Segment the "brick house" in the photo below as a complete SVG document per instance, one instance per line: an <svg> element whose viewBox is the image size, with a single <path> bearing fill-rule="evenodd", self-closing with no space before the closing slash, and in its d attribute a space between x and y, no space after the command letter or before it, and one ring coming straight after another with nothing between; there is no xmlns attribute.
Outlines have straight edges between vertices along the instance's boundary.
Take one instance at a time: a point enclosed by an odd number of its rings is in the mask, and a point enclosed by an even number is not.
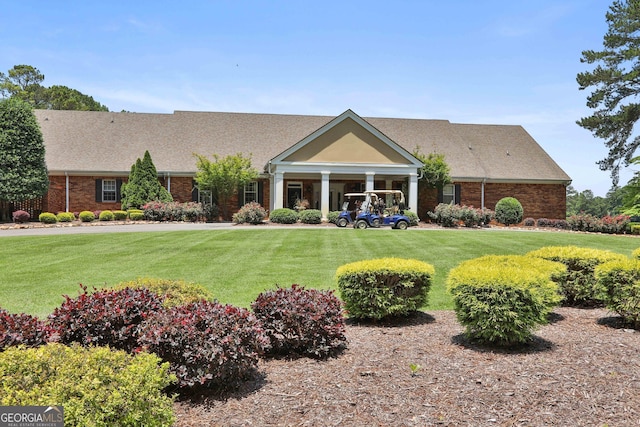
<svg viewBox="0 0 640 427"><path fill-rule="evenodd" d="M329 211L339 210L345 193L377 188L406 190L408 206L422 218L440 202L451 202L494 209L497 201L506 196L515 197L522 203L525 217L564 219L566 210L566 187L572 180L521 126L457 124L444 120L381 118L362 118L349 109L337 117L318 116L176 111L172 114L153 114L43 110L35 110L44 138L51 187L43 202L43 212L118 209L120 205L119 185L127 180L131 165L148 149L158 171L159 179L178 202L195 201L208 197L199 193L194 181L196 169L195 152L206 156L242 153L251 156L254 167L261 171L259 179L240 190L231 212L253 199L269 209L292 206L296 199L306 199L326 216ZM450 167L454 183L440 191L418 188L421 162L411 154L417 148L424 154L432 152L443 154Z"/></svg>

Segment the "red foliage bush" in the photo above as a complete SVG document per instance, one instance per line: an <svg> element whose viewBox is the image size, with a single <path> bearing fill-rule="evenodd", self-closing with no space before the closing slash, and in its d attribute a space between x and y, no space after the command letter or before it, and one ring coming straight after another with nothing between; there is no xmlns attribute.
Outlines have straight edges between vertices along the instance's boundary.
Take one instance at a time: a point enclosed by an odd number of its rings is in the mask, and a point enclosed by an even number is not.
<svg viewBox="0 0 640 427"><path fill-rule="evenodd" d="M30 214L27 212L23 210L18 210L14 212L13 211L12 218L15 223L21 223L28 222L30 219Z"/></svg>
<svg viewBox="0 0 640 427"><path fill-rule="evenodd" d="M268 291L260 294L251 306L256 316L260 321L271 342L271 354L297 354L322 358L333 354L344 347L346 341L342 302L334 295L333 291L321 291L310 289L295 284L288 288L279 288L274 291Z"/></svg>
<svg viewBox="0 0 640 427"><path fill-rule="evenodd" d="M18 314L12 314L0 308L0 351L5 348L11 346L24 345L28 347L35 347L46 343L46 333L44 323L36 317L24 313Z"/></svg>
<svg viewBox="0 0 640 427"><path fill-rule="evenodd" d="M61 306L55 309L48 319L47 328L51 341L58 341L65 344L77 342L83 345L93 345L107 346L132 352L137 346L137 342L139 327L142 322L162 309L163 297L157 295L144 288L136 289L127 288L120 290L99 290L93 293L88 293L87 288L81 285L82 291L78 297L74 298L64 295L65 300Z"/></svg>
<svg viewBox="0 0 640 427"><path fill-rule="evenodd" d="M172 307L147 320L143 325L139 340L142 349L157 354L162 360L170 363L170 370L178 377L178 385L183 388L190 387L232 388L238 385L240 381L251 377L256 372L259 358L268 345L268 339L261 329L256 317L245 309L203 300L183 306Z"/></svg>

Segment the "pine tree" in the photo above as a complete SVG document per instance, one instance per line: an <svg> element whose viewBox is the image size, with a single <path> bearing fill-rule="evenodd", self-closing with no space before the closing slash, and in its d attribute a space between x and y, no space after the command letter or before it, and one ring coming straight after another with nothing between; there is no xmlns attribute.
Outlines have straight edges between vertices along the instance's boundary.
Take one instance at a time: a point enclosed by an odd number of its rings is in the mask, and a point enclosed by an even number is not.
<svg viewBox="0 0 640 427"><path fill-rule="evenodd" d="M146 150L143 159L138 158L132 167L129 176L128 182L122 185L121 189L122 199L122 209L140 208L147 203L153 201L169 202L173 200L171 194L159 182L156 168L151 158L150 153Z"/></svg>

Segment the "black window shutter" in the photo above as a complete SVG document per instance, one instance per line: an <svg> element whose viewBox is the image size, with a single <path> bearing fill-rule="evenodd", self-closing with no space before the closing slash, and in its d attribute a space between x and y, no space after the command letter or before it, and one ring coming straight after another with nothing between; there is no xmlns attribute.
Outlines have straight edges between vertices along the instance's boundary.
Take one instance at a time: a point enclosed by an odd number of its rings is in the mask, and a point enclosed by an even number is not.
<svg viewBox="0 0 640 427"><path fill-rule="evenodd" d="M195 180L192 180L192 190L191 194L192 196L191 200L194 202L198 202L199 200L199 190L198 188Z"/></svg>
<svg viewBox="0 0 640 427"><path fill-rule="evenodd" d="M439 187L438 186L437 193L437 198L438 204L443 203L443 188Z"/></svg>
<svg viewBox="0 0 640 427"><path fill-rule="evenodd" d="M455 184L454 202L454 204L460 204L461 186L460 184Z"/></svg>
<svg viewBox="0 0 640 427"><path fill-rule="evenodd" d="M102 180L100 179L96 179L95 182L95 192L96 202L102 202Z"/></svg>
<svg viewBox="0 0 640 427"><path fill-rule="evenodd" d="M264 206L264 181L260 180L259 182L258 180L258 194L257 196L258 200L257 200L260 205L263 206Z"/></svg>
<svg viewBox="0 0 640 427"><path fill-rule="evenodd" d="M121 193L122 179L116 179L116 202L120 202L121 200Z"/></svg>
<svg viewBox="0 0 640 427"><path fill-rule="evenodd" d="M241 208L244 204L244 186L240 186L238 189L238 208Z"/></svg>

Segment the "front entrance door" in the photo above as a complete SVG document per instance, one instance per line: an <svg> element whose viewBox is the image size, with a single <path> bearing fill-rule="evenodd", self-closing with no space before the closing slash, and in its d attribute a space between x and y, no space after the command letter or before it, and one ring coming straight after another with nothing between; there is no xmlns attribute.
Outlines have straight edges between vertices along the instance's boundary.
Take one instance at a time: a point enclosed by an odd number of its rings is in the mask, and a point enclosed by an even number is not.
<svg viewBox="0 0 640 427"><path fill-rule="evenodd" d="M289 209L294 209L295 205L298 200L302 200L302 182L289 182L287 185L287 200L286 204Z"/></svg>

